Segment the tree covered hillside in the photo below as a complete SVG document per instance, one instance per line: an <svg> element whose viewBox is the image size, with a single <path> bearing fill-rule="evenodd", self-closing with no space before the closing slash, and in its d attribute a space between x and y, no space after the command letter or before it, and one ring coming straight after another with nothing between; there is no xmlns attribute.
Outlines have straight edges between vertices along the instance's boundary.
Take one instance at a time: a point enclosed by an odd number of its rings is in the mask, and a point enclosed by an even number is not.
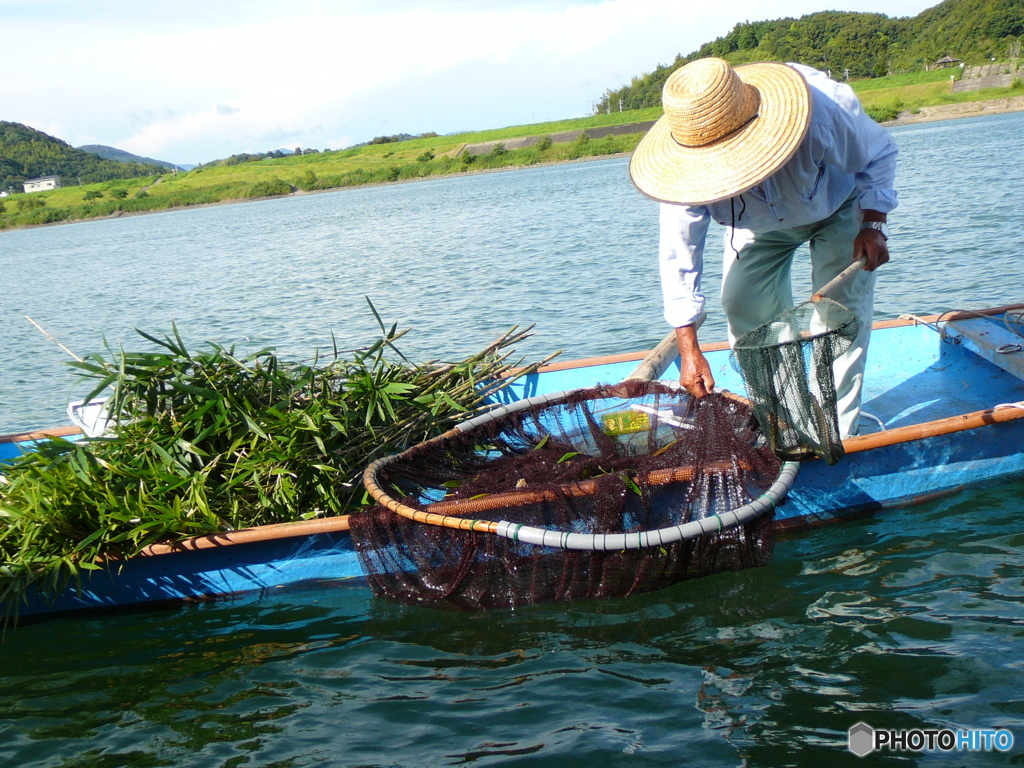
<svg viewBox="0 0 1024 768"><path fill-rule="evenodd" d="M117 148L104 145L97 145L81 145L78 149L98 156L104 159L117 161L123 163L138 163L150 165L157 165L165 169L170 170L179 167L172 163L151 158L139 156Z"/></svg>
<svg viewBox="0 0 1024 768"><path fill-rule="evenodd" d="M829 71L837 78L850 78L878 77L899 72L920 71L947 54L971 64L993 59L1002 61L1019 56L1024 30L1024 0L946 0L912 18L893 18L880 14L827 11L800 17L737 24L729 34L703 45L699 49L641 77L635 77L629 85L607 92L597 105L598 111L645 108L659 105L663 84L671 72L692 60L710 56L723 57L735 65L760 61L795 61Z"/></svg>
<svg viewBox="0 0 1024 768"><path fill-rule="evenodd" d="M0 121L0 190L22 191L21 184L27 179L53 175L61 176L64 184L79 183L84 184L119 179L126 179L162 173L165 169L157 165L132 162L120 162L104 159L94 154L73 148L65 142L29 127L18 123Z"/></svg>

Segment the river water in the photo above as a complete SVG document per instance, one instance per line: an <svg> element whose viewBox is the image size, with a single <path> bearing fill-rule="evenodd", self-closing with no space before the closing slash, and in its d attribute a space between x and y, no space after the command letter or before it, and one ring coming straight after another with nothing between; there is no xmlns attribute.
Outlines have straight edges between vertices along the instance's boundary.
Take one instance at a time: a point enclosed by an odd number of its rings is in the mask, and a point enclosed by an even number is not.
<svg viewBox="0 0 1024 768"><path fill-rule="evenodd" d="M0 766L498 766L1009 764L1024 762L1024 540L1020 525L1024 482L1015 481L869 519L783 538L769 568L713 577L642 597L471 615L387 605L359 585L321 587L163 611L54 620L9 631L0 647ZM78 355L102 351L104 343L143 349L133 328L166 333L173 319L187 340L276 347L288 357L309 357L317 347L353 348L374 339L375 325L366 296L387 322L413 328L402 349L418 359L453 358L474 351L512 325L536 324L535 335L518 349L531 360L560 348L567 359L651 347L663 334L656 277L656 206L631 188L623 158L0 233L0 433L62 423L65 403L89 390L64 366L65 354L24 319L27 314ZM901 206L891 218L893 262L879 274L878 317L1023 302L1024 113L898 128ZM1007 728L1018 742L1008 753L886 754L860 760L846 750L846 730L860 719L878 728ZM704 340L725 336L714 298ZM720 268L709 258L707 286L716 286Z"/></svg>

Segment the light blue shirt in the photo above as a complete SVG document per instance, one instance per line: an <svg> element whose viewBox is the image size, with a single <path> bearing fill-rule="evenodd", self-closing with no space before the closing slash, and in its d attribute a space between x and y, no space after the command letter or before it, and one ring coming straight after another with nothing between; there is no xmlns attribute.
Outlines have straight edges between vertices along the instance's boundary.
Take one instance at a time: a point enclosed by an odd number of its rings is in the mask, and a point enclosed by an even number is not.
<svg viewBox="0 0 1024 768"><path fill-rule="evenodd" d="M898 205L894 184L897 148L890 134L862 111L858 98L849 86L834 81L816 69L797 64L788 64L805 76L813 98L808 133L792 158L772 176L736 198L697 207L662 202L660 209L660 232L659 253L665 320L675 328L693 324L703 312L705 300L700 287L706 235L711 219L724 226L766 232L813 224L830 216L857 190L857 207L887 213Z"/></svg>

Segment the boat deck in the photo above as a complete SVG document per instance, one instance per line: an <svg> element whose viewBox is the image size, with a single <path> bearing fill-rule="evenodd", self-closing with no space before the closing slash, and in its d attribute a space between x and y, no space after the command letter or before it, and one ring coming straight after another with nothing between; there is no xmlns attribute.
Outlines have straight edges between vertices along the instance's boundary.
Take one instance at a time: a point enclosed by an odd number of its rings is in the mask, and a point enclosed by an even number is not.
<svg viewBox="0 0 1024 768"><path fill-rule="evenodd" d="M989 362L965 344L945 341L936 330L926 325L886 324L873 332L865 377L863 410L880 420L889 429L947 418L1024 400L1024 380ZM514 385L508 400L592 385L596 381L611 383L625 379L637 366L637 359L620 360L601 358L584 365L577 364L560 369L556 365L539 375L529 376ZM741 376L734 367L727 346L720 344L710 346L706 354L718 388L742 394L746 391ZM861 423L861 434L869 434L881 429L873 419L864 416ZM664 380L677 380L679 368L676 360L662 376ZM1003 328L1001 315L978 320ZM951 331L946 336L953 339L957 334ZM1024 357L1024 351L1013 353Z"/></svg>
<svg viewBox="0 0 1024 768"><path fill-rule="evenodd" d="M944 342L939 334L925 326L917 326L899 335L875 334L869 354L863 409L881 419L887 429L936 420L1024 400L1024 381L987 361L963 344ZM871 432L870 423L864 418L861 431Z"/></svg>

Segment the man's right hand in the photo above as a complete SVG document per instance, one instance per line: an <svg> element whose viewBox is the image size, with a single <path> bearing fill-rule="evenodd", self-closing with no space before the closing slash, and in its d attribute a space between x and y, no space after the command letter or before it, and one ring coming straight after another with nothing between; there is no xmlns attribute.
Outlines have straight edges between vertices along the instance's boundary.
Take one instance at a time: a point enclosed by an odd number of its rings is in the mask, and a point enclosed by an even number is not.
<svg viewBox="0 0 1024 768"><path fill-rule="evenodd" d="M680 383L689 392L697 398L704 397L713 391L715 382L709 365L704 355L700 350L695 327L691 325L676 329L677 344L680 354Z"/></svg>

